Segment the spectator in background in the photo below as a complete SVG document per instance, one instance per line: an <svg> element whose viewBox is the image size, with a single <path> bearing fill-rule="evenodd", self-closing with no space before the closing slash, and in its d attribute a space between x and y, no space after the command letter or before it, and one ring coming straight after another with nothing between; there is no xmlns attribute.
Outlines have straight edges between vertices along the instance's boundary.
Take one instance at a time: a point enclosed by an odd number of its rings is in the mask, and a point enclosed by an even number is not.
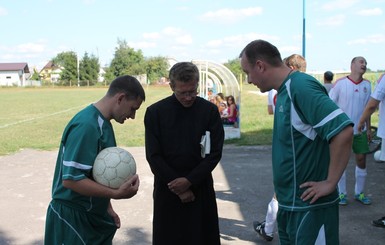
<svg viewBox="0 0 385 245"><path fill-rule="evenodd" d="M237 121L237 117L238 113L237 106L235 103L235 100L233 96L231 95L229 96L227 96L227 113L225 113L220 117L222 117L222 121L224 125L234 125Z"/></svg>
<svg viewBox="0 0 385 245"><path fill-rule="evenodd" d="M304 57L298 54L293 54L284 59L284 63L290 68L293 70L301 71L302 72L306 72L306 69L307 65L306 61Z"/></svg>
<svg viewBox="0 0 385 245"><path fill-rule="evenodd" d="M223 94L224 93L218 93L215 97L215 104L217 105L219 113L220 113L221 117L224 116L226 116L228 111L227 112L227 108L228 106Z"/></svg>
<svg viewBox="0 0 385 245"><path fill-rule="evenodd" d="M332 83L334 75L331 71L326 71L324 74L324 86L326 89L328 93L331 89L333 85Z"/></svg>

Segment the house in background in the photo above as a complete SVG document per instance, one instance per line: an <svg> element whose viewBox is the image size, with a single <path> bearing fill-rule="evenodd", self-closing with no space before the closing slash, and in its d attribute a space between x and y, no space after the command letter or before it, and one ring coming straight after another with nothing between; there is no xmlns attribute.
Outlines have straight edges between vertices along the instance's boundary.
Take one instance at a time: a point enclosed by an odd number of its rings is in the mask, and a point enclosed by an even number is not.
<svg viewBox="0 0 385 245"><path fill-rule="evenodd" d="M98 82L104 82L105 78L104 78L106 73L105 68L101 67L100 66L98 77Z"/></svg>
<svg viewBox="0 0 385 245"><path fill-rule="evenodd" d="M62 73L62 68L58 66L55 66L52 61L49 61L42 69L39 73L40 78L45 82L48 83L57 83L60 77L61 71Z"/></svg>
<svg viewBox="0 0 385 245"><path fill-rule="evenodd" d="M26 80L29 78L30 74L29 68L27 63L0 63L0 86L26 86Z"/></svg>

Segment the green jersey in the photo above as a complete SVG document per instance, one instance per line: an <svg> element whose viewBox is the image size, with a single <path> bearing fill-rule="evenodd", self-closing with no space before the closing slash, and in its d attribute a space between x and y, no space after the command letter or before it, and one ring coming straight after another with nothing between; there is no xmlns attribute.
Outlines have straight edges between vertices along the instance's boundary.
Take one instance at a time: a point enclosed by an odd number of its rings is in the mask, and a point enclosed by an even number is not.
<svg viewBox="0 0 385 245"><path fill-rule="evenodd" d="M74 116L65 129L63 134L57 159L52 189L52 199L60 202L73 208L93 213L102 214L106 212L110 199L108 198L100 198L84 196L64 187L61 182L64 180L74 180L76 181L88 178L92 179L92 169L94 161L98 153L104 148L109 147L116 146L116 142L112 125L109 120L106 120L103 116L93 105L89 105Z"/></svg>
<svg viewBox="0 0 385 245"><path fill-rule="evenodd" d="M330 159L329 144L330 139L341 131L347 126L353 123L344 112L329 98L326 90L316 79L309 75L299 72L293 72L283 83L278 91L274 117L273 144L272 156L274 185L279 207L284 210L293 211L305 211L314 208L320 208L335 205L338 201L338 195L337 190L327 196L321 198L312 204L302 201L300 197L305 190L299 187L302 183L310 181L321 181L327 179Z"/></svg>

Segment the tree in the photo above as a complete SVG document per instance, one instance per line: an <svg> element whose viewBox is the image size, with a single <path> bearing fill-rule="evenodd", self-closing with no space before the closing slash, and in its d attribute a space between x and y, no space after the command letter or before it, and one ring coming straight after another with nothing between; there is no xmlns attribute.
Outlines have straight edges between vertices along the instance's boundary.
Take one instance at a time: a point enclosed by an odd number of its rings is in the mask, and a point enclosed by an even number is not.
<svg viewBox="0 0 385 245"><path fill-rule="evenodd" d="M236 59L228 60L228 62L223 64L234 74L234 75L238 80L244 73L241 67L239 58L234 58Z"/></svg>
<svg viewBox="0 0 385 245"><path fill-rule="evenodd" d="M77 81L78 76L77 69L77 56L75 52L71 51L66 51L68 52L63 52L58 54L52 61L55 66L58 66L63 68L63 70L61 74L60 75L60 80L61 84L66 85L70 85Z"/></svg>
<svg viewBox="0 0 385 245"><path fill-rule="evenodd" d="M110 77L112 76L116 77L124 75L140 75L146 72L145 66L144 57L141 50L136 51L132 48L130 48L125 40L118 39L118 46L115 51L114 57L111 62L110 66L107 73L112 73L105 76Z"/></svg>
<svg viewBox="0 0 385 245"><path fill-rule="evenodd" d="M33 70L33 75L31 76L31 80L39 81L40 79L39 73L36 69L35 67Z"/></svg>
<svg viewBox="0 0 385 245"><path fill-rule="evenodd" d="M157 81L162 77L166 77L168 72L168 63L167 58L158 56L159 57L151 57L147 59L146 60L146 69L147 77L150 83L156 82Z"/></svg>
<svg viewBox="0 0 385 245"><path fill-rule="evenodd" d="M93 55L89 56L87 52L86 51L79 65L79 71L80 85L95 85L98 80L99 72L100 68L99 59Z"/></svg>

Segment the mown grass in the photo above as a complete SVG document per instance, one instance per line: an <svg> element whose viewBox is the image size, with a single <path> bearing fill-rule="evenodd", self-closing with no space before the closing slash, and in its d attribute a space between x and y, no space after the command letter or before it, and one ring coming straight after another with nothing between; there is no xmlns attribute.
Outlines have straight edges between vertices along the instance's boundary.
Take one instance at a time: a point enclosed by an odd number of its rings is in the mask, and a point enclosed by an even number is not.
<svg viewBox="0 0 385 245"><path fill-rule="evenodd" d="M108 88L0 88L0 138L0 155L4 155L13 153L25 148L48 150L58 149L62 133L64 128L70 119L80 110L87 105L101 98L105 93ZM268 144L271 140L271 135L272 117L267 116L266 111L266 97L256 95L248 91L256 91L256 88L250 85L245 85L242 94L242 139L236 140L232 140L231 143L242 144ZM118 145L125 146L144 146L144 129L143 120L146 107L171 93L169 86L149 86L144 89L146 89L146 100L138 112L135 120L130 120L123 125L113 122ZM259 117L256 115L264 115Z"/></svg>
<svg viewBox="0 0 385 245"><path fill-rule="evenodd" d="M70 119L80 110L87 105L98 100L105 94L108 88L76 88L0 88L0 155L10 154L26 148L45 150L53 150L58 148L63 130ZM241 139L226 140L226 144L247 145L271 145L272 137L273 116L267 114L267 96L257 93L258 89L252 85L245 84L242 86L240 111L241 121ZM143 120L146 107L159 100L171 94L170 88L166 86L147 86L146 91L146 100L136 115L136 119L127 121L122 125L113 121L117 142L121 146L144 146L144 129ZM377 125L378 117L373 117L373 124Z"/></svg>

